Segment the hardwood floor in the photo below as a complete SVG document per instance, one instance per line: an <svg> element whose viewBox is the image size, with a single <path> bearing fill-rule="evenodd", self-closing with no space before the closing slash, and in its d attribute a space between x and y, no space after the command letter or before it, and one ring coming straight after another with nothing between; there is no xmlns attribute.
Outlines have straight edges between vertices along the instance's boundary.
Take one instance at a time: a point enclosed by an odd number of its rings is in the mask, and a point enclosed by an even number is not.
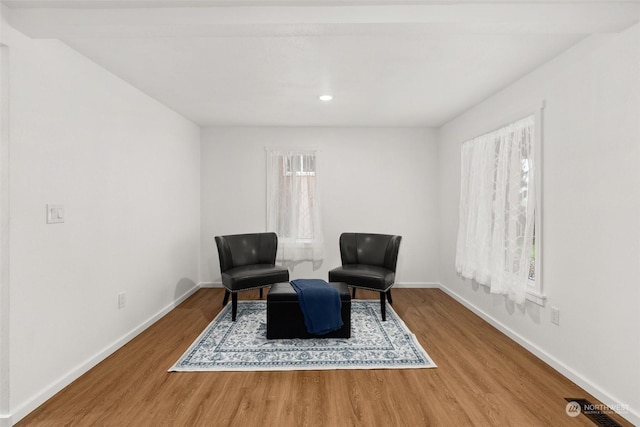
<svg viewBox="0 0 640 427"><path fill-rule="evenodd" d="M193 373L168 373L167 369L172 365L221 309L222 289L202 289L111 356L56 395L21 421L17 426L315 426L595 426L584 414L572 419L565 413L566 397L585 397L595 404L597 400L441 291L434 289L393 289L394 308L439 367L435 369ZM256 291L242 293L239 299L258 299ZM358 298L378 298L376 294L358 290ZM624 425L632 425L614 414L612 418Z"/></svg>

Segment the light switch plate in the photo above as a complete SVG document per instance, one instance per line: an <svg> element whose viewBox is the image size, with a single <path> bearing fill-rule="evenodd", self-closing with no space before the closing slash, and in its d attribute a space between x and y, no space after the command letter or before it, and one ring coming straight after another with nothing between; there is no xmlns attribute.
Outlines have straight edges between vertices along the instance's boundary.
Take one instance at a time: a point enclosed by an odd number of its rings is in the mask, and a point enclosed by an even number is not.
<svg viewBox="0 0 640 427"><path fill-rule="evenodd" d="M47 212L47 216L46 216L48 224L57 223L64 223L64 205L56 204L46 204Z"/></svg>
<svg viewBox="0 0 640 427"><path fill-rule="evenodd" d="M552 306L550 309L551 313L551 322L556 325L559 325L559 315L560 317L559 309L555 307Z"/></svg>

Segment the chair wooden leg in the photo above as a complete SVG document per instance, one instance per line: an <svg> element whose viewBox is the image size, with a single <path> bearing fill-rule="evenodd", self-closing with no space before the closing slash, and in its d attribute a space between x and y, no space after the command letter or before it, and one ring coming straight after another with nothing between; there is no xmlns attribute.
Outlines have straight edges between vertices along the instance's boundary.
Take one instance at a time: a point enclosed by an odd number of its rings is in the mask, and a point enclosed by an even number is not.
<svg viewBox="0 0 640 427"><path fill-rule="evenodd" d="M232 321L236 321L237 309L237 297L238 293L236 292L235 291L232 295Z"/></svg>
<svg viewBox="0 0 640 427"><path fill-rule="evenodd" d="M356 295L356 288L352 288L352 298L355 299Z"/></svg>
<svg viewBox="0 0 640 427"><path fill-rule="evenodd" d="M386 321L386 292L382 291L384 292L380 292L380 298L381 308L382 320L385 321Z"/></svg>
<svg viewBox="0 0 640 427"><path fill-rule="evenodd" d="M263 288L260 288L259 291L259 296L261 300L263 297Z"/></svg>
<svg viewBox="0 0 640 427"><path fill-rule="evenodd" d="M225 289L225 293L222 304L223 308L228 302L228 301L230 293L229 291Z"/></svg>
<svg viewBox="0 0 640 427"><path fill-rule="evenodd" d="M387 299L392 306L393 303L391 293L391 289L390 288L387 292Z"/></svg>

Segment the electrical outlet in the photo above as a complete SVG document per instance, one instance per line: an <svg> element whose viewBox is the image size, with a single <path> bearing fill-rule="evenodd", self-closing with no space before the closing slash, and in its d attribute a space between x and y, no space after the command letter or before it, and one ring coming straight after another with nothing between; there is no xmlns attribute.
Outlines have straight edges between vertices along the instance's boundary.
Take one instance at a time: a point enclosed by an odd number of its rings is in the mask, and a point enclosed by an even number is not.
<svg viewBox="0 0 640 427"><path fill-rule="evenodd" d="M124 292L122 292L118 294L118 307L119 309L123 309L126 305L126 293Z"/></svg>
<svg viewBox="0 0 640 427"><path fill-rule="evenodd" d="M559 315L560 317L559 309L555 307L551 307L550 309L551 313L551 322L556 325L559 325Z"/></svg>

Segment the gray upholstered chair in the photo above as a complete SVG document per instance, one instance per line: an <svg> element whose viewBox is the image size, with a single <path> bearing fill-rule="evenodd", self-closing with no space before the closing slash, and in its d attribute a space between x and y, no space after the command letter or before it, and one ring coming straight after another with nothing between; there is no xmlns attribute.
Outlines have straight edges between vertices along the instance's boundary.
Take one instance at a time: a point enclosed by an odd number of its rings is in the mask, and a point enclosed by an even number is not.
<svg viewBox="0 0 640 427"><path fill-rule="evenodd" d="M330 270L328 274L329 282L344 282L353 288L353 297L355 298L356 288L360 288L380 292L380 297L382 320L386 320L386 298L392 305L391 288L395 281L395 274L401 236L393 235L357 233L342 233L339 240L342 266Z"/></svg>
<svg viewBox="0 0 640 427"><path fill-rule="evenodd" d="M232 320L236 321L237 307L237 293L241 291L260 288L260 295L262 299L262 288L276 283L289 281L289 273L288 269L275 265L278 240L276 233L254 233L252 234L244 234L220 236L215 237L218 250L222 279L222 283L225 288L225 293L222 305L226 306L230 293L232 297Z"/></svg>

